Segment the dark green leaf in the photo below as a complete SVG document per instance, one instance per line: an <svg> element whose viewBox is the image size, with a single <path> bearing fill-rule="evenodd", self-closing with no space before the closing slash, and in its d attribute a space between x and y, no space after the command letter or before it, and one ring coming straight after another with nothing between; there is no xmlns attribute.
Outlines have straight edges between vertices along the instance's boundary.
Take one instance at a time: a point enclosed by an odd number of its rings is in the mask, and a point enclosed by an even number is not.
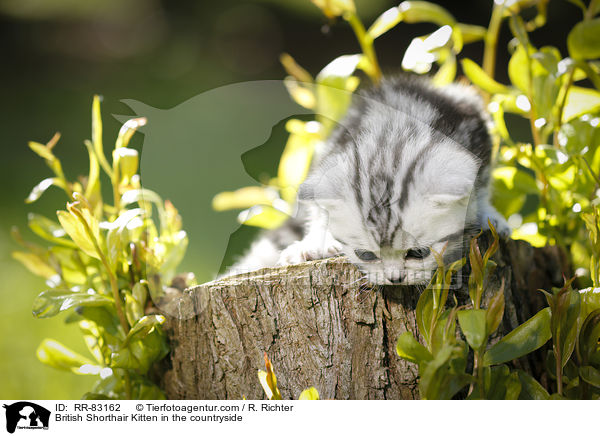
<svg viewBox="0 0 600 436"><path fill-rule="evenodd" d="M415 339L412 333L406 330L397 340L396 349L398 355L402 358L411 362L416 363L433 359L433 357L429 351Z"/></svg>
<svg viewBox="0 0 600 436"><path fill-rule="evenodd" d="M111 398L103 394L98 394L91 392L87 392L82 396L81 400L110 400Z"/></svg>
<svg viewBox="0 0 600 436"><path fill-rule="evenodd" d="M549 393L544 389L542 385L537 382L532 376L525 372L521 370L517 370L518 377L521 383L521 391L518 399L527 400L545 400L549 399Z"/></svg>
<svg viewBox="0 0 600 436"><path fill-rule="evenodd" d="M462 310L457 313L459 324L470 346L475 350L480 349L485 343L487 338L486 329L486 311L482 309L471 309L467 310Z"/></svg>
<svg viewBox="0 0 600 436"><path fill-rule="evenodd" d="M592 356L599 348L598 342L600 338L600 308L590 313L583 322L579 336L578 353L583 364L585 365L589 363Z"/></svg>
<svg viewBox="0 0 600 436"><path fill-rule="evenodd" d="M512 331L489 349L485 354L483 363L485 366L503 363L523 356L539 348L543 345L551 338L550 323L550 308L545 308L521 325Z"/></svg>
<svg viewBox="0 0 600 436"><path fill-rule="evenodd" d="M591 366L584 366L579 368L579 374L584 381L589 384L598 388L600 388L600 371Z"/></svg>
<svg viewBox="0 0 600 436"><path fill-rule="evenodd" d="M489 336L496 331L502 320L504 312L505 305L504 292L504 281L501 287L492 298L487 309L486 314L486 331Z"/></svg>
<svg viewBox="0 0 600 436"><path fill-rule="evenodd" d="M430 344L430 331L429 331L433 314L433 290L428 287L421 295L417 303L416 312L416 320L419 331L429 346Z"/></svg>

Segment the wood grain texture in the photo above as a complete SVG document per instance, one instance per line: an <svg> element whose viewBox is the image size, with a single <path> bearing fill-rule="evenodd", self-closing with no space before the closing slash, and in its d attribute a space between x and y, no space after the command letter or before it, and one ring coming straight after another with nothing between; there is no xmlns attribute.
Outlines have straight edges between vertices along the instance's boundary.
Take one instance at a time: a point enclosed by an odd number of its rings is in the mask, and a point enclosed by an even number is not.
<svg viewBox="0 0 600 436"><path fill-rule="evenodd" d="M172 350L164 366L162 384L169 399L265 399L257 377L257 369L264 369L263 353L267 353L273 363L283 399L295 399L306 387L315 386L323 399L418 399L418 372L415 365L400 359L395 352L396 339L406 330L415 333L421 341L415 319L415 309L420 290L409 287L384 287L373 289L361 286L361 273L341 257L286 267L260 270L244 276L234 276L188 289L170 310L166 326ZM556 248L534 248L522 241L509 240L500 244L500 249L494 258L498 266L484 296L484 303L494 294L504 278L506 305L505 316L495 340L527 319L544 305L538 289L561 285L565 261ZM512 363L534 374L541 373L541 352ZM463 284L454 291L459 304L468 304L465 268ZM483 250L489 242L489 234L479 239Z"/></svg>

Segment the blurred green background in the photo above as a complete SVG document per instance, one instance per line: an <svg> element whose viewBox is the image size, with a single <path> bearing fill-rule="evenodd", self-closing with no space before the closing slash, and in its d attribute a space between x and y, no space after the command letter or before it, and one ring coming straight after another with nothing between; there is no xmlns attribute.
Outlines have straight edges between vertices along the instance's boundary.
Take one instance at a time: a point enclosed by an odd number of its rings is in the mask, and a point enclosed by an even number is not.
<svg viewBox="0 0 600 436"><path fill-rule="evenodd" d="M284 78L284 72L277 59L283 50L293 55L298 62L314 74L336 56L360 51L351 31L344 23L329 23L309 0L222 0L217 2L199 1L117 0L0 0L0 142L2 149L0 176L1 209L0 224L0 397L8 399L76 399L88 390L95 379L47 368L36 360L35 350L44 337L53 337L83 354L87 352L76 327L65 325L62 317L37 321L31 314L32 299L46 288L43 280L35 277L12 258L10 252L17 247L10 237L10 228L16 224L27 238L36 239L27 228L27 213L33 211L53 218L56 208L64 208L65 202L62 192L51 189L36 203L26 206L24 200L33 186L50 174L44 163L26 145L29 140L46 143L57 130L63 135L56 149L69 178L87 172L87 155L82 141L90 137L90 116L92 96L96 93L103 94L104 144L112 143L120 125L110 114L132 114L120 100L133 99L158 108L170 108L204 91L235 82ZM425 34L435 29L433 25L401 25L377 40L376 49L385 72L399 70L404 51L413 37ZM563 34L555 29L569 29L579 19L578 10L564 1L550 2L548 25L534 33L536 44L556 44L564 54ZM285 140L283 128L276 128L272 137L255 158L250 157L244 162L250 173L273 173ZM486 25L491 11L491 0L439 1L460 21ZM194 242L194 234L190 234L190 247L180 271L193 271L201 281L210 279L215 272L202 267L211 254ZM356 0L358 10L367 25L379 14L398 2L386 0ZM229 256L239 252L256 231L245 229L238 232ZM509 32L504 28L500 45L498 79L502 81ZM236 212L220 213L215 221L225 229L237 229ZM473 44L464 49L463 55L480 61L482 44ZM232 189L223 179L214 181L213 190ZM162 186L146 186L160 194ZM144 139L137 134L136 143L140 148ZM209 208L210 204L196 204L198 208Z"/></svg>

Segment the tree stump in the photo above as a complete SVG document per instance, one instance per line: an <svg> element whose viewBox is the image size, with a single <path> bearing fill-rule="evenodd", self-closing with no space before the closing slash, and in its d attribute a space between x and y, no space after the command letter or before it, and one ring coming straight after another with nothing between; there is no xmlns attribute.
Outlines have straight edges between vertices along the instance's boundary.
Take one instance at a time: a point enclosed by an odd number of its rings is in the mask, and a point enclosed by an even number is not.
<svg viewBox="0 0 600 436"><path fill-rule="evenodd" d="M161 379L168 399L265 399L256 371L264 368L264 352L271 358L278 381L278 385L284 399L296 399L303 390L311 386L316 387L322 399L418 399L418 371L416 365L400 359L395 352L396 339L405 331L413 332L422 343L415 319L415 309L421 290L410 287L394 287L366 288L362 284L360 272L341 257L279 268L264 269L242 276L233 276L191 288L167 310L166 330L172 348ZM525 321L545 305L542 296L537 290L563 285L562 273L568 271L561 251L555 247L534 248L524 241L502 241L494 259L498 266L484 296L484 303L496 292L504 278L506 306L504 317L495 340ZM512 363L535 375L541 374L542 353L538 352ZM463 285L454 291L460 304L468 304L467 280L468 272L463 270ZM482 251L490 243L489 233L478 238Z"/></svg>

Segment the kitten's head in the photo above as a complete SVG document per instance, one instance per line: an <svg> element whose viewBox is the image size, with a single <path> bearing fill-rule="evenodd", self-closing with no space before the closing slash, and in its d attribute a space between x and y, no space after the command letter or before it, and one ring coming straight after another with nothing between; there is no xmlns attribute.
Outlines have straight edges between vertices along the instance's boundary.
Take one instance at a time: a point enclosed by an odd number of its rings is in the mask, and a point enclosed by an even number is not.
<svg viewBox="0 0 600 436"><path fill-rule="evenodd" d="M438 266L432 250L443 252L445 261L455 260L463 256L463 232L476 222L476 181L480 163L472 154L443 137L430 138L427 147L420 144L405 144L402 160L395 160L393 147L383 153L370 155L365 151L334 154L326 157L300 188L299 198L325 210L328 216L328 230L343 246L343 253L364 272L370 283L386 285L395 284L409 285L427 284ZM368 148L367 137L360 146ZM422 137L413 141L428 140Z"/></svg>

